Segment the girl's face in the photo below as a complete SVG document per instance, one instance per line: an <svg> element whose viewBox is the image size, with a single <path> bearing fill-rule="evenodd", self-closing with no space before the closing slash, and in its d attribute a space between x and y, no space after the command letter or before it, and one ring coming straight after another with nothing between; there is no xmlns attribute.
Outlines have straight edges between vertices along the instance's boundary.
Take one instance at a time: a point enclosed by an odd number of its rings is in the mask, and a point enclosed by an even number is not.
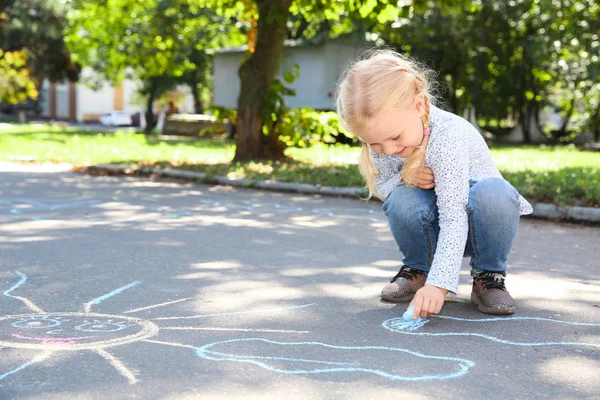
<svg viewBox="0 0 600 400"><path fill-rule="evenodd" d="M381 113L376 117L371 119L365 124L365 128L361 135L359 135L360 139L370 145L374 152L389 155L395 154L402 158L408 158L414 151L416 146L420 145L423 139L423 124L421 118L424 114L424 99L421 94L415 100L411 106L405 109L392 108Z"/></svg>

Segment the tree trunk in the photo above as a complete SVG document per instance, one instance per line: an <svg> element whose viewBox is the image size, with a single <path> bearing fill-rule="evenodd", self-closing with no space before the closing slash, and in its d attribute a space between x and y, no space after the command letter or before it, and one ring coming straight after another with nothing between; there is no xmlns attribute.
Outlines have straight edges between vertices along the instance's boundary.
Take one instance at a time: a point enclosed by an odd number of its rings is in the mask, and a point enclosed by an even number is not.
<svg viewBox="0 0 600 400"><path fill-rule="evenodd" d="M600 123L598 123L600 120L600 104L596 109L595 115L592 118L592 125L594 132L594 142L599 143L600 141Z"/></svg>
<svg viewBox="0 0 600 400"><path fill-rule="evenodd" d="M150 134L157 124L158 121L154 113L153 106L155 99L156 92L156 88L152 87L148 96L145 114L146 123L145 132L146 134Z"/></svg>
<svg viewBox="0 0 600 400"><path fill-rule="evenodd" d="M192 87L192 90L194 99L194 103L195 113L198 114L203 114L204 110L203 105L201 99L201 91L199 87L198 89L198 84L197 84Z"/></svg>
<svg viewBox="0 0 600 400"><path fill-rule="evenodd" d="M563 123L558 132L560 136L565 136L566 134L568 123L569 123L573 113L575 104L575 97L573 97L569 105L569 109L566 116L565 117Z"/></svg>
<svg viewBox="0 0 600 400"><path fill-rule="evenodd" d="M241 85L238 103L236 152L233 161L246 161L262 159L284 159L283 149L277 137L272 138L263 135L262 130L263 123L261 113L266 95L272 81L276 76L283 58L284 44L287 34L287 23L289 15L289 10L292 0L256 0L259 13L259 18L257 24L257 39L254 53L244 62L239 71Z"/></svg>

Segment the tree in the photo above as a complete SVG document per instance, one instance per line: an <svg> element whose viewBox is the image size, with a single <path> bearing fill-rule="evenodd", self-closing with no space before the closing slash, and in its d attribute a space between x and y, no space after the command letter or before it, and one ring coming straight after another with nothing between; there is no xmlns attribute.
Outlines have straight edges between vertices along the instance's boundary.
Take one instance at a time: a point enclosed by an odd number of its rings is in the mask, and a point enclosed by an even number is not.
<svg viewBox="0 0 600 400"><path fill-rule="evenodd" d="M10 104L15 104L26 101L28 99L37 99L38 95L34 81L30 78L30 69L27 65L27 56L24 51L4 52L0 49L0 102L6 102Z"/></svg>
<svg viewBox="0 0 600 400"><path fill-rule="evenodd" d="M453 111L460 114L466 109L475 108L477 121L486 128L497 134L510 131L517 123L522 126L525 142L531 141L530 125L537 124L540 130L548 130L540 127L539 114L541 109L548 105L563 112L563 126L547 134L556 137L572 138L575 131L582 131L586 125L593 131L598 131L598 79L599 61L593 50L600 45L597 34L600 30L599 5L592 0L517 0L509 2L486 0L475 3L468 1L437 1L433 7L430 2L419 0L404 6L401 15L392 24L378 23L371 30L383 40L409 55L430 61L448 85L450 91L449 102Z"/></svg>
<svg viewBox="0 0 600 400"><path fill-rule="evenodd" d="M265 129L262 113L270 87L280 68L283 56L285 40L288 36L290 25L293 29L304 30L302 20L307 21L318 19L335 22L359 14L368 14L372 12L382 15L382 19L393 19L397 7L386 1L358 1L348 0L332 2L323 1L319 2L304 0L204 0L203 5L216 9L221 15L244 22L246 31L251 39L248 48L247 56L239 70L241 87L238 99L236 150L233 162L261 159L283 159L283 148L275 134Z"/></svg>
<svg viewBox="0 0 600 400"><path fill-rule="evenodd" d="M67 79L74 81L78 79L79 69L71 60L63 40L63 33L66 23L66 9L64 3L58 0L22 0L0 3L0 99L13 104L37 98L37 91L35 87L39 86L44 78L56 81Z"/></svg>
<svg viewBox="0 0 600 400"><path fill-rule="evenodd" d="M157 123L152 104L161 94L182 82L189 83L194 93L207 75L206 69L210 67L209 58L204 52L230 42L237 36L231 34L233 28L211 10L199 6L195 0L175 0L171 1L151 0L115 0L97 3L83 0L73 0L69 19L71 23L67 43L75 60L83 65L91 67L109 81L118 82L130 71L131 77L142 80L141 94L146 98L146 130L151 131Z"/></svg>

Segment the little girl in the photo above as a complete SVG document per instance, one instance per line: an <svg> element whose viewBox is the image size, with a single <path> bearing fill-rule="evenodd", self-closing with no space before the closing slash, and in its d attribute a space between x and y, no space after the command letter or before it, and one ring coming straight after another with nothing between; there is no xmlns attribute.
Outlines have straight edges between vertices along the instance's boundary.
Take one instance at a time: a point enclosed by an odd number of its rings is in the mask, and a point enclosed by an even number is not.
<svg viewBox="0 0 600 400"><path fill-rule="evenodd" d="M488 147L478 130L465 119L436 107L425 70L412 60L390 50L376 50L367 58L353 64L340 80L336 95L337 111L345 128L362 141L360 171L372 195L381 199L394 238L403 256L401 269L382 290L382 299L395 302L410 301L414 309L413 318L425 318L440 312L448 292L457 293L462 257L470 256L471 275L473 279L471 299L482 313L511 314L515 312L515 303L505 286L507 259L518 228L520 215L533 213L531 206L495 167Z"/></svg>

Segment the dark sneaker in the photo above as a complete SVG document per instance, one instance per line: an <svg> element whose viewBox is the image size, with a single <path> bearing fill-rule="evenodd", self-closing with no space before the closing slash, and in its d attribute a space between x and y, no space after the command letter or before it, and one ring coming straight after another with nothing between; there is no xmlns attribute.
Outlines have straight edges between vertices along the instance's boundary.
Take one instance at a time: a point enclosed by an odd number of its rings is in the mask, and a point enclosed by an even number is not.
<svg viewBox="0 0 600 400"><path fill-rule="evenodd" d="M391 279L389 283L385 285L381 292L381 298L388 301L395 302L403 302L412 300L417 290L423 287L427 278L427 274L421 270L410 268L406 266L402 266L398 273Z"/></svg>
<svg viewBox="0 0 600 400"><path fill-rule="evenodd" d="M484 313L499 315L513 314L516 310L515 301L505 287L505 280L506 272L501 272L485 271L478 274L473 272L473 284L471 296L471 301L478 305L478 310Z"/></svg>

